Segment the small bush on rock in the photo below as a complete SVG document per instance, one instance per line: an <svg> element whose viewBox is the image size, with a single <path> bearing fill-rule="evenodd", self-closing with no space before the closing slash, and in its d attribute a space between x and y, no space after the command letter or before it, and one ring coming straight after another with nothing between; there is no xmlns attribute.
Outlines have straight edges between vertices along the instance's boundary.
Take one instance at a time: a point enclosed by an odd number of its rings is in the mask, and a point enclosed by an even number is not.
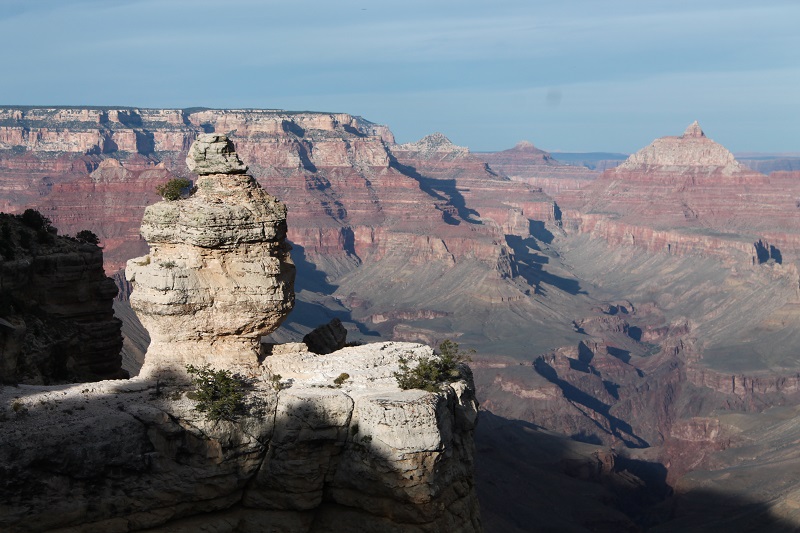
<svg viewBox="0 0 800 533"><path fill-rule="evenodd" d="M34 230L41 230L45 232L56 232L51 223L50 219L42 215L41 213L34 209L29 208L24 211L20 218L23 224Z"/></svg>
<svg viewBox="0 0 800 533"><path fill-rule="evenodd" d="M412 368L409 364L410 360L404 357L400 357L400 371L393 373L399 387L404 390L413 389L419 389L434 392L438 391L441 384L456 381L461 377L458 364L470 361L474 350L461 350L456 342L447 339L439 345L439 353L431 357L424 357L420 358L417 365Z"/></svg>
<svg viewBox="0 0 800 533"><path fill-rule="evenodd" d="M192 365L186 365L187 372L191 377L195 390L187 396L197 401L195 410L205 413L207 418L214 421L225 420L235 420L236 416L242 413L244 409L244 403L243 382L229 371L213 369L207 364L199 368Z"/></svg>
<svg viewBox="0 0 800 533"><path fill-rule="evenodd" d="M350 377L351 376L347 373L341 373L338 377L334 379L334 383L337 387L341 387Z"/></svg>
<svg viewBox="0 0 800 533"><path fill-rule="evenodd" d="M96 234L89 230L80 230L76 235L76 239L81 242L95 245L99 245L99 239Z"/></svg>
<svg viewBox="0 0 800 533"><path fill-rule="evenodd" d="M166 200L173 201L180 199L183 195L184 191L190 188L191 183L188 179L182 178L174 178L163 184L157 186L155 191Z"/></svg>

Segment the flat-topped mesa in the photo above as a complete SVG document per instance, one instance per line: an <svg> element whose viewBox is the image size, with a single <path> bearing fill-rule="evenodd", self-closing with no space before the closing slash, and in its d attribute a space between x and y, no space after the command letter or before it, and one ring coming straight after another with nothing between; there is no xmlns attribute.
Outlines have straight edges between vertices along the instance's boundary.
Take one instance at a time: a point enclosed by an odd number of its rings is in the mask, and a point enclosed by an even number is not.
<svg viewBox="0 0 800 533"><path fill-rule="evenodd" d="M195 193L187 198L174 201L162 201L146 208L140 232L152 249L149 255L128 261L125 273L135 288L129 301L152 338L141 373L146 375L163 372L184 372L186 364L207 364L244 373L258 372L259 338L275 330L293 308L295 268L289 254L290 247L286 241L286 207L262 188L246 170L226 136L217 134L202 134L192 146L186 163L199 173Z"/></svg>
<svg viewBox="0 0 800 533"><path fill-rule="evenodd" d="M682 170L707 173L721 173L725 175L731 175L737 173L752 173L748 168L736 161L734 155L723 146L706 137L699 124L696 121L689 125L682 136L669 136L660 138L638 152L632 155L624 162L615 168L620 172L643 170L657 170L678 171Z"/></svg>

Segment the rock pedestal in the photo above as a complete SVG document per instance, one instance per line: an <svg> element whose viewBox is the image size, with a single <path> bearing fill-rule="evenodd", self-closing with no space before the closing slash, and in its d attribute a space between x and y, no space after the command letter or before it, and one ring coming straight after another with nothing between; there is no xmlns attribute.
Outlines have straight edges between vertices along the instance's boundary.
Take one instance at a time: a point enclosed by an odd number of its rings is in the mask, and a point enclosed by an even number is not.
<svg viewBox="0 0 800 533"><path fill-rule="evenodd" d="M207 134L199 136L190 149L187 161L189 168L199 173L194 194L184 199L160 202L146 208L140 232L151 248L150 254L128 261L126 269L127 278L135 287L129 302L152 337L142 370L142 375L164 372L184 372L186 364L206 364L245 373L257 372L260 337L275 330L293 307L295 269L289 254L290 247L286 241L286 207L262 188L253 177L245 174L247 168L238 158L231 142L224 135Z"/></svg>

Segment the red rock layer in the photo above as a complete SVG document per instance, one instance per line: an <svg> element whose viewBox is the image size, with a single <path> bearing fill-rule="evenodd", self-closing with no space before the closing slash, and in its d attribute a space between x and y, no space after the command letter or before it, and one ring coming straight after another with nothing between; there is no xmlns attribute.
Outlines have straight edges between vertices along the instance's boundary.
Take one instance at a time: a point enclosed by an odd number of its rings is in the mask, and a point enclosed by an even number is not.
<svg viewBox="0 0 800 533"><path fill-rule="evenodd" d="M537 148L529 142L523 140L513 148L499 152L489 153L476 153L475 156L489 165L492 170L513 180L526 183L541 190L551 196L563 191L579 189L593 181L600 173L583 167L567 165L559 162L548 153Z"/></svg>
<svg viewBox="0 0 800 533"><path fill-rule="evenodd" d="M658 139L616 168L608 171L582 190L562 192L556 198L563 209L566 229L596 235L616 244L629 244L674 254L705 253L757 263L775 256L779 261L796 258L800 248L800 183L785 176L768 177L743 166L725 148L706 137L698 125L694 122L682 136Z"/></svg>
<svg viewBox="0 0 800 533"><path fill-rule="evenodd" d="M254 176L289 207L289 238L311 256L345 267L366 259L378 261L390 251L406 253L411 262L439 261L450 264L461 258L476 258L495 268L503 268L507 252L494 228L446 223L443 215L458 218L455 207L421 189L419 181L394 165L385 145L394 141L389 129L346 114L308 113L250 110L44 109L0 109L0 205L11 212L35 205L68 233L88 228L100 236L107 253L106 270L114 272L128 259L144 252L138 229L144 207L156 200L155 185L174 176L187 176L184 161L186 151L199 131L227 132Z"/></svg>
<svg viewBox="0 0 800 533"><path fill-rule="evenodd" d="M559 216L551 199L540 189L497 175L481 159L470 153L468 149L454 145L443 135L438 133L426 137L415 143L391 146L391 150L398 163L419 178L424 186L443 196L464 220L489 221L496 225L501 235L530 236L530 221L535 220L547 223L558 223Z"/></svg>

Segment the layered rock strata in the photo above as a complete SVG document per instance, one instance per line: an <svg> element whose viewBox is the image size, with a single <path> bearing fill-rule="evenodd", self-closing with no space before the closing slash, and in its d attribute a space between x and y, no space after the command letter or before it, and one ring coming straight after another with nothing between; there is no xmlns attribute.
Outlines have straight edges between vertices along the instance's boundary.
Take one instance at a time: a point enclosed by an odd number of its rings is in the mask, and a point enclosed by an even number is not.
<svg viewBox="0 0 800 533"><path fill-rule="evenodd" d="M472 438L478 408L467 368L462 379L433 392L398 389L393 374L401 356L413 361L432 355L429 348L413 344L387 343L348 348L322 357L302 350L269 357L265 377L281 375L279 388L269 379L251 381L246 391L244 413L235 420L210 421L195 410L187 386L139 379L55 388L27 386L0 388L0 417L6 430L0 434L0 529L9 533L103 531L107 533L200 531L237 532L478 532L481 528L472 474L474 448ZM334 381L346 372L347 379Z"/></svg>
<svg viewBox="0 0 800 533"><path fill-rule="evenodd" d="M56 235L54 228L47 228L47 222L33 217L35 222L45 222L35 229L23 217L0 214L0 253L3 257L0 261L0 383L53 383L107 379L127 376L121 369L120 350L122 346L121 322L113 316L112 300L117 291L114 281L104 275L102 250L94 244Z"/></svg>
<svg viewBox="0 0 800 533"><path fill-rule="evenodd" d="M277 328L293 306L295 269L289 254L290 247L286 241L286 207L257 184L239 159L230 140L224 135L202 134L192 146L187 161L189 168L199 173L196 183L197 191L188 198L154 204L145 210L141 232L151 248L149 255L128 261L126 272L134 287L130 302L151 338L142 373L181 371L186 364L211 364L250 373L258 367L260 337Z"/></svg>
<svg viewBox="0 0 800 533"><path fill-rule="evenodd" d="M495 171L516 181L520 181L541 189L545 193L552 196L563 191L580 189L598 177L600 173L581 166L568 165L559 161L547 152L537 148L531 142L523 141L512 148L504 151L489 153L475 153L476 157L485 162Z"/></svg>
<svg viewBox="0 0 800 533"><path fill-rule="evenodd" d="M481 221L498 229L498 240L508 234L525 237L530 236L530 220L554 224L559 218L551 198L547 197L540 188L534 188L498 175L483 162L466 148L455 145L441 133L434 133L414 143L391 146L391 152L398 162L415 174L422 185L445 197L459 217L470 222Z"/></svg>
<svg viewBox="0 0 800 533"><path fill-rule="evenodd" d="M800 211L796 206L800 193L799 184L773 179L741 165L727 149L707 137L695 121L682 135L660 138L579 191L564 191L556 197L563 210L566 230L598 235L613 244L634 245L657 253L710 255L742 264L758 265L771 257L770 250L777 249L780 253L777 262L795 259L800 248ZM765 259L761 249L767 250Z"/></svg>

